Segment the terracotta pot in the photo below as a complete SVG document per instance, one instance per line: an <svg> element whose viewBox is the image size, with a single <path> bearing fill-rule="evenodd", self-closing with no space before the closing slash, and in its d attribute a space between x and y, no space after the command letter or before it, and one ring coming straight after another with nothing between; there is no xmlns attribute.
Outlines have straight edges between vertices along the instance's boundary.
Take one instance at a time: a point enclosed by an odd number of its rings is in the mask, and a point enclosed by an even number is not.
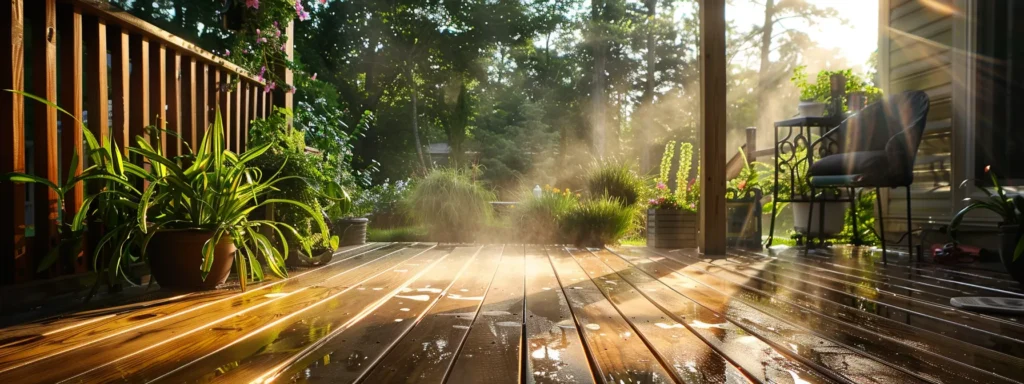
<svg viewBox="0 0 1024 384"><path fill-rule="evenodd" d="M1024 255L1014 260L1014 252L1019 241L1022 235L1019 225L1000 225L1000 258L1010 274L1017 282L1024 283Z"/></svg>
<svg viewBox="0 0 1024 384"><path fill-rule="evenodd" d="M147 247L146 252L152 275L162 288L175 290L192 291L215 289L218 285L225 282L231 270L236 249L231 237L227 235L222 236L214 251L214 260L206 279L202 278L201 268L203 263L202 246L215 235L213 231L199 230L161 230L153 236Z"/></svg>

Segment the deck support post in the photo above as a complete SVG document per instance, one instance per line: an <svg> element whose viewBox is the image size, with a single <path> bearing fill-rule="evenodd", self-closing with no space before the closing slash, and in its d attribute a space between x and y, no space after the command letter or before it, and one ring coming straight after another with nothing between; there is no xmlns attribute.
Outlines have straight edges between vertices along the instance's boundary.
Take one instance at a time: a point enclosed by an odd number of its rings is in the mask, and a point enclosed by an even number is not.
<svg viewBox="0 0 1024 384"><path fill-rule="evenodd" d="M726 106L726 37L725 0L702 0L700 7L700 61L701 83L701 118L702 126L700 160L701 193L700 202L700 228L699 245L702 253L713 255L724 255L726 250L725 174Z"/></svg>

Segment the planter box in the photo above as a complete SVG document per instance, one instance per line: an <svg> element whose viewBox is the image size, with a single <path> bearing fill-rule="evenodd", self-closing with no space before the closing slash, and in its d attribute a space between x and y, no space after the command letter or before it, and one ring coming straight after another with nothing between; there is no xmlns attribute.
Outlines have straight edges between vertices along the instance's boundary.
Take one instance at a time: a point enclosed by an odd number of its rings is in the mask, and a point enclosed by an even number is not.
<svg viewBox="0 0 1024 384"><path fill-rule="evenodd" d="M739 198L726 200L727 235L727 246L748 249L762 249L762 238L762 207L761 203L762 195L760 189L754 189Z"/></svg>
<svg viewBox="0 0 1024 384"><path fill-rule="evenodd" d="M697 248L698 220L698 213L679 210L648 209L647 226L647 246L658 248Z"/></svg>

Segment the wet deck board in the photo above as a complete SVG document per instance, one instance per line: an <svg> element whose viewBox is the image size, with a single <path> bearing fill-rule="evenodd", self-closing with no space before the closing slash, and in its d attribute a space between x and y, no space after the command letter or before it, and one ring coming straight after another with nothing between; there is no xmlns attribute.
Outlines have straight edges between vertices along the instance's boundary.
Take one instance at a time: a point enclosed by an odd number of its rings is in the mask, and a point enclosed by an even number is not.
<svg viewBox="0 0 1024 384"><path fill-rule="evenodd" d="M457 382L520 383L647 382L728 383L909 383L914 382L1001 383L1024 382L1024 327L1017 317L967 313L948 307L948 298L968 294L1022 297L1021 288L998 272L967 270L901 261L881 265L877 254L857 248L839 247L806 255L797 250L755 252L733 251L722 257L708 257L688 251L617 247L600 250L516 245L372 244L343 250L330 265L294 272L290 278L251 286L247 292L229 290L173 296L108 309L80 312L0 329L0 382L305 382L428 383Z"/></svg>

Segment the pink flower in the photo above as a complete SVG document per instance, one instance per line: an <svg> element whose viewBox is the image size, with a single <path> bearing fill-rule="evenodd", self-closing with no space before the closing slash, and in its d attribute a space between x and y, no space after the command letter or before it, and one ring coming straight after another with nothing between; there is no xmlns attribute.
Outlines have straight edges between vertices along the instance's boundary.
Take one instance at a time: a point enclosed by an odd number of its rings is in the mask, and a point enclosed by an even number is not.
<svg viewBox="0 0 1024 384"><path fill-rule="evenodd" d="M231 54L231 53L230 49L226 49L225 52L225 56L230 56Z"/></svg>
<svg viewBox="0 0 1024 384"><path fill-rule="evenodd" d="M311 78L311 80L316 80L317 78L317 73L314 73Z"/></svg>
<svg viewBox="0 0 1024 384"><path fill-rule="evenodd" d="M264 37L260 37L258 40L259 43L266 43L267 41L268 40Z"/></svg>
<svg viewBox="0 0 1024 384"><path fill-rule="evenodd" d="M261 31L258 27L256 30L256 34L259 35L261 34Z"/></svg>
<svg viewBox="0 0 1024 384"><path fill-rule="evenodd" d="M304 9L302 5L301 1L296 1L295 4L295 9L297 16L300 20L300 21L304 21L309 19L309 14Z"/></svg>
<svg viewBox="0 0 1024 384"><path fill-rule="evenodd" d="M275 89L276 85L274 82L268 82L264 88L264 92L267 93Z"/></svg>
<svg viewBox="0 0 1024 384"><path fill-rule="evenodd" d="M667 186L662 182L658 182L656 186L657 189L662 190L666 190L667 188Z"/></svg>
<svg viewBox="0 0 1024 384"><path fill-rule="evenodd" d="M275 28L275 37L279 38L281 36L281 32L280 29ZM275 24L276 26L276 21Z"/></svg>
<svg viewBox="0 0 1024 384"><path fill-rule="evenodd" d="M296 87L291 87L291 88L288 92L292 94L296 94L295 93L297 89Z"/></svg>
<svg viewBox="0 0 1024 384"><path fill-rule="evenodd" d="M263 66L257 76L258 81L262 81L264 80L264 76L266 71L266 67L264 66Z"/></svg>
<svg viewBox="0 0 1024 384"><path fill-rule="evenodd" d="M258 9L259 7L259 0L246 0L246 6L247 6L254 9Z"/></svg>
<svg viewBox="0 0 1024 384"><path fill-rule="evenodd" d="M327 0L320 0L321 5L322 4L326 4L327 2Z"/></svg>

